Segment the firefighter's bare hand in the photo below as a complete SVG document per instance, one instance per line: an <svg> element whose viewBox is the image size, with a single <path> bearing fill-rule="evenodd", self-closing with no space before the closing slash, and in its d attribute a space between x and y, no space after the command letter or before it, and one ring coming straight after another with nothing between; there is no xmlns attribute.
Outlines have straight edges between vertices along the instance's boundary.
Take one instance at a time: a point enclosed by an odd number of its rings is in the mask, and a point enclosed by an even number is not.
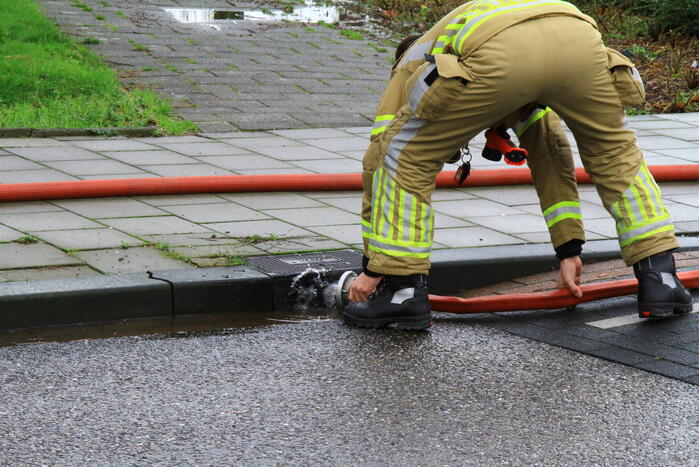
<svg viewBox="0 0 699 467"><path fill-rule="evenodd" d="M582 291L580 287L582 268L582 262L579 256L566 258L560 261L560 276L558 282L558 288L562 289L567 288L571 293L573 295L578 298L582 296Z"/></svg>
<svg viewBox="0 0 699 467"><path fill-rule="evenodd" d="M348 296L351 301L360 302L368 301L368 297L375 291L377 286L383 278L379 277L372 277L362 273L355 279L351 283L348 292Z"/></svg>

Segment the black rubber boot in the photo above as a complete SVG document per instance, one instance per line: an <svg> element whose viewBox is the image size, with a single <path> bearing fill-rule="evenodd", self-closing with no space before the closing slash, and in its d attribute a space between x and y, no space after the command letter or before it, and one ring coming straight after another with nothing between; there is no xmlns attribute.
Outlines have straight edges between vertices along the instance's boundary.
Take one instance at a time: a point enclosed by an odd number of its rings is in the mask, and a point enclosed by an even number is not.
<svg viewBox="0 0 699 467"><path fill-rule="evenodd" d="M345 306L343 313L344 323L367 328L382 328L391 325L398 329L407 330L422 330L431 327L431 310L429 305L426 275L415 274L407 276L384 276L376 291L370 296L368 302L352 302Z"/></svg>
<svg viewBox="0 0 699 467"><path fill-rule="evenodd" d="M633 265L635 275L638 280L638 299L639 317L644 318L664 318L676 315L685 314L693 310L693 296L684 288L676 274L676 269L673 255L669 251L652 255Z"/></svg>

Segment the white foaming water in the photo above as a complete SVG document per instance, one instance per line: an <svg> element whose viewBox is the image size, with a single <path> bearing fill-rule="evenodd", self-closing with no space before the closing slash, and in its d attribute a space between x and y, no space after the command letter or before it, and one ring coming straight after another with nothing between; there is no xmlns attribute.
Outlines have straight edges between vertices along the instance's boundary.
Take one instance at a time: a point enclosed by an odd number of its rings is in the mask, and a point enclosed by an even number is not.
<svg viewBox="0 0 699 467"><path fill-rule="evenodd" d="M325 269L318 269L310 267L293 279L290 288L289 295L289 299L294 309L298 311L306 311L310 309L322 307L326 303L325 296L321 300L320 293L328 284L323 275L327 272Z"/></svg>

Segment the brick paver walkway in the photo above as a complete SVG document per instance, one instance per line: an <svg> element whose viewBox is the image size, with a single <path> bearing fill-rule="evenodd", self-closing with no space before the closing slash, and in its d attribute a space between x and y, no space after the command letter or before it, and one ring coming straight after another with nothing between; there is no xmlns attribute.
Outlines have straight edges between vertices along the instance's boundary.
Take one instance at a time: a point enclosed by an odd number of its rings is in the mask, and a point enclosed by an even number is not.
<svg viewBox="0 0 699 467"><path fill-rule="evenodd" d="M292 22L218 21L211 23L180 23L167 9L204 7L229 11L260 10L260 5L214 0L203 2L195 0L112 0L108 2L89 0L79 2L93 11L85 11L68 0L38 0L47 15L80 43L88 38L99 39L100 43L88 46L119 72L122 82L131 87L146 87L172 99L180 116L193 121L204 132L218 131L333 127L367 125L373 121L373 112L388 76L394 49L375 40L349 38L338 29Z"/></svg>

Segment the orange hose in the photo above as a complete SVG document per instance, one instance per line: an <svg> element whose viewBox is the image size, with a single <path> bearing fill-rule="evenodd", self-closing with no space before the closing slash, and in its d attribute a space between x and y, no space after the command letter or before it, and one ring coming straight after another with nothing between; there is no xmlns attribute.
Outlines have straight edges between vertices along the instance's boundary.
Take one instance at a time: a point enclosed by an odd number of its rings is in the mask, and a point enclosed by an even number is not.
<svg viewBox="0 0 699 467"><path fill-rule="evenodd" d="M8 184L0 184L0 202L77 198L88 198L122 196L236 192L315 191L358 190L362 188L361 173L339 174L298 174L244 175L88 180ZM583 285L583 298L574 298L568 290L556 290L552 292L481 297L468 299L430 295L430 302L433 310L454 313L474 313L568 307L580 303L634 293L637 285L636 279ZM493 170L475 170L461 187L532 184L532 177L529 168L509 168ZM699 164L686 165L651 166L650 170L658 182L699 180ZM454 181L454 172L440 172L436 179L436 186L441 188L459 186ZM687 288L699 288L699 270L678 274ZM582 168L576 168L577 183L590 183L590 178Z"/></svg>
<svg viewBox="0 0 699 467"><path fill-rule="evenodd" d="M359 190L362 186L361 173L345 173L343 174L283 174L145 178L70 181L4 184L0 184L0 202L76 198L87 198L121 196L236 192L314 191ZM466 187L532 184L531 171L527 168L509 168L493 170L475 170L462 186ZM650 169L657 181L689 181L699 179L699 164L687 165L653 166ZM436 186L441 188L459 186L453 180L454 172L441 172L436 179ZM579 183L590 183L590 177L579 167L576 171L576 177Z"/></svg>
<svg viewBox="0 0 699 467"><path fill-rule="evenodd" d="M460 314L470 314L490 312L500 312L543 309L555 309L567 307L582 303L635 293L637 288L637 279L632 279L621 280L582 285L583 296L579 298L574 297L568 289L559 289L549 292L512 294L506 295L494 295L471 298L465 298L430 295L430 303L432 310ZM690 271L677 274L686 288L699 288L699 271Z"/></svg>

